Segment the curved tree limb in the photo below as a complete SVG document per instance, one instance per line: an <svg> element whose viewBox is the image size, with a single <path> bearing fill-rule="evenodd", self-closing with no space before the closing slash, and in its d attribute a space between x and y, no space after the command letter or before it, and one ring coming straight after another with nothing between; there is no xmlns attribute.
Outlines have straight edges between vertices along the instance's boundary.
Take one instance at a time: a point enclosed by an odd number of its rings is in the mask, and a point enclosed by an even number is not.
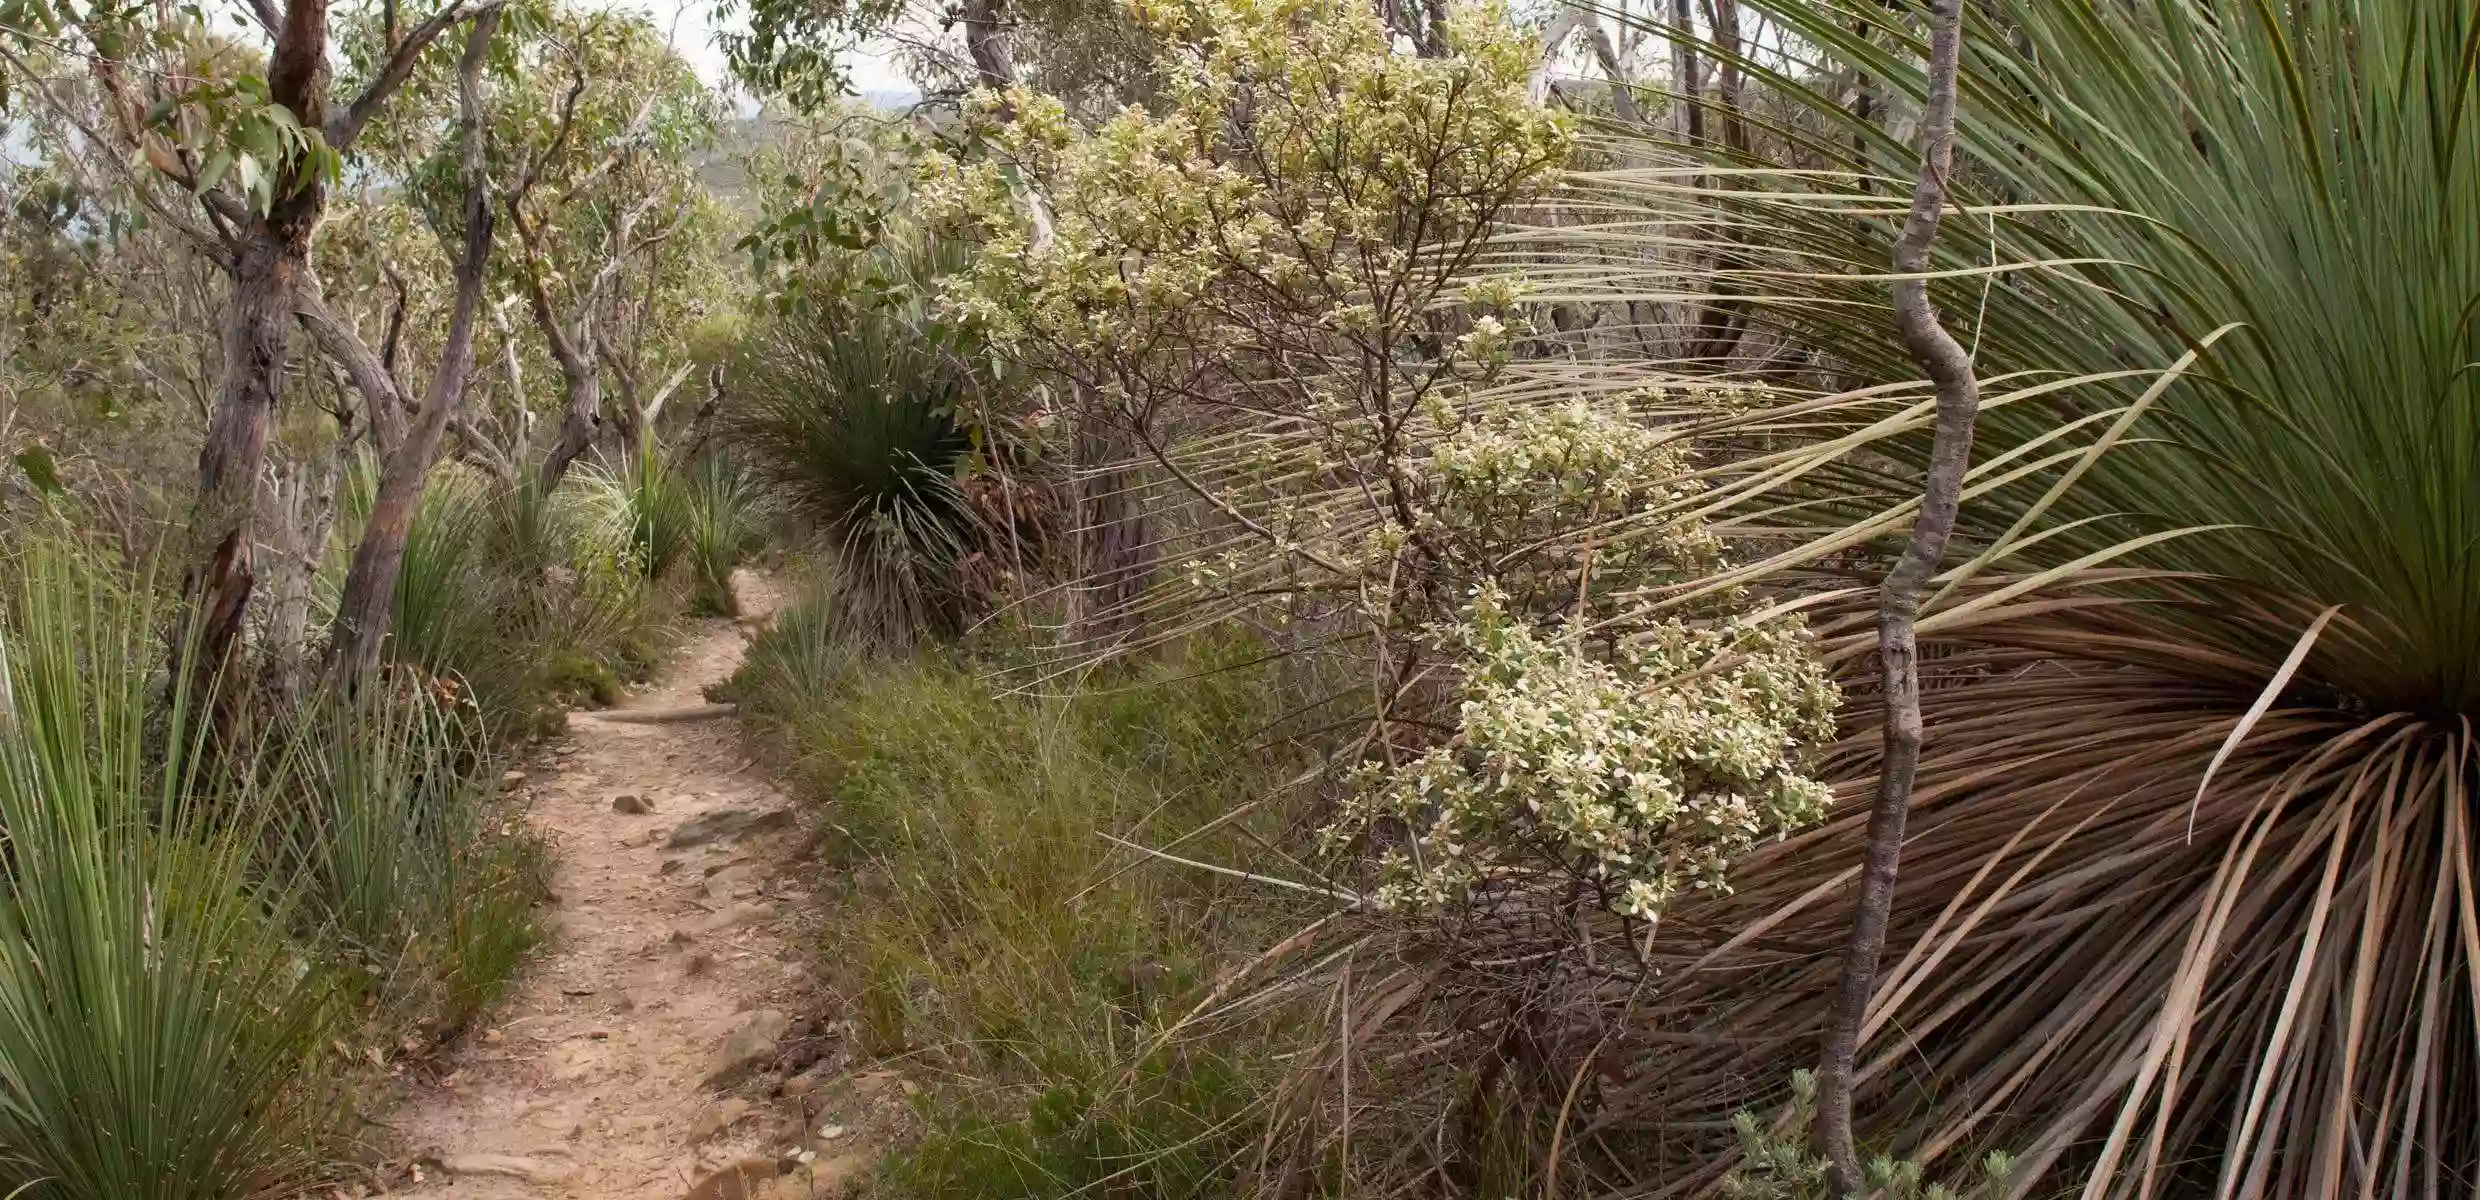
<svg viewBox="0 0 2480 1200"><path fill-rule="evenodd" d="M470 7L460 1L444 6L394 43L387 62L362 92L344 108L327 117L321 130L329 147L340 152L349 147L385 103L407 82L422 53L445 31L464 20L498 12L505 0L490 0ZM301 0L296 0L295 7L303 7Z"/></svg>
<svg viewBox="0 0 2480 1200"><path fill-rule="evenodd" d="M1878 627L1885 710L1881 768L1867 833L1867 852L1839 989L1834 997L1819 1075L1816 1133L1826 1156L1834 1195L1857 1195L1865 1186L1853 1132L1852 1094L1858 1041L1867 1015L1892 908L1897 870L1923 735L1915 637L1921 590L1942 561L1955 524L1974 432L1979 392L1968 353L1943 327L1929 301L1926 276L1946 194L1951 163L1961 39L1961 0L1930 0L1932 31L1921 139L1922 164L1906 220L1894 253L1893 308L1906 348L1936 387L1934 438L1920 512L1905 550L1881 585Z"/></svg>
<svg viewBox="0 0 2480 1200"><path fill-rule="evenodd" d="M457 412L474 357L475 328L493 240L495 210L485 168L479 75L500 14L497 7L487 7L474 19L460 63L464 246L456 271L456 287L448 331L438 367L431 375L419 414L384 463L381 478L340 598L329 650L329 667L338 684L351 684L377 667L386 631L390 628L394 596L414 515L452 417Z"/></svg>
<svg viewBox="0 0 2480 1200"><path fill-rule="evenodd" d="M364 401L364 409L382 454L390 453L404 435L405 416L402 392L384 358L370 349L357 332L328 306L316 275L307 273L294 297L294 314L324 355L342 369Z"/></svg>

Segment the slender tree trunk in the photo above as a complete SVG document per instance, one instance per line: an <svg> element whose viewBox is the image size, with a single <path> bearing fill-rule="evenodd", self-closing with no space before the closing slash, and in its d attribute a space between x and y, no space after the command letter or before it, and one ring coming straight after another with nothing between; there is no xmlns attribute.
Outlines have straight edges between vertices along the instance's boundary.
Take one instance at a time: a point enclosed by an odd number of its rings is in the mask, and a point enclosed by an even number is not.
<svg viewBox="0 0 2480 1200"><path fill-rule="evenodd" d="M411 526L425 486L461 397L474 360L475 324L493 238L494 213L484 168L478 75L500 15L495 8L474 18L460 64L465 236L449 327L438 367L431 376L419 414L383 466L381 480L347 577L330 644L330 670L339 684L348 684L375 670L392 617L393 602Z"/></svg>
<svg viewBox="0 0 2480 1200"><path fill-rule="evenodd" d="M1614 115L1623 124L1634 126L1642 121L1630 77L1627 74L1616 44L1604 23L1596 16L1590 21L1589 34L1596 57L1608 80Z"/></svg>
<svg viewBox="0 0 2480 1200"><path fill-rule="evenodd" d="M1896 319L1907 349L1936 388L1934 437L1921 508L1905 550L1881 586L1879 644L1883 678L1884 730L1880 776L1868 828L1866 858L1840 985L1831 1010L1820 1070L1816 1126L1836 1195L1857 1195L1864 1183L1853 1133L1854 1065L1889 924L1902 843L1923 735L1915 637L1921 589L1941 564L1956 520L1973 437L1979 393L1969 357L1932 310L1923 278L1946 200L1955 117L1962 0L1930 0L1933 27L1921 137L1922 165L1894 258L1893 295Z"/></svg>
<svg viewBox="0 0 2480 1200"><path fill-rule="evenodd" d="M1079 439L1075 484L1078 527L1075 570L1077 574L1068 632L1071 641L1090 648L1126 641L1142 627L1136 607L1152 574L1154 554L1146 511L1131 491L1136 482L1135 473L1124 465L1126 456L1109 438L1088 436Z"/></svg>
<svg viewBox="0 0 2480 1200"><path fill-rule="evenodd" d="M1671 0L1670 15L1672 28L1673 84L1678 93L1678 130L1683 141L1692 146L1702 143L1704 136L1703 108L1700 98L1702 85L1700 61L1692 40L1694 24L1691 0Z"/></svg>
<svg viewBox="0 0 2480 1200"><path fill-rule="evenodd" d="M1747 158L1751 147L1741 106L1743 101L1742 74L1736 60L1746 52L1740 41L1738 0L1706 0L1713 44L1716 48L1716 74L1722 147L1735 161ZM1697 339L1689 355L1716 368L1726 368L1746 330L1743 302L1727 299L1706 303L1699 318ZM1721 291L1730 277L1723 272L1744 266L1746 259L1729 247L1737 240L1729 226L1715 229L1716 248L1710 287ZM1716 186L1729 187L1730 176L1717 178Z"/></svg>
<svg viewBox="0 0 2480 1200"><path fill-rule="evenodd" d="M968 54L974 66L979 86L995 90L1003 90L1017 83L1016 70L1005 38L999 0L964 0L960 12Z"/></svg>
<svg viewBox="0 0 2480 1200"><path fill-rule="evenodd" d="M1739 0L1709 0L1714 42L1719 49L1716 68L1717 91L1721 102L1722 140L1727 148L1738 154L1748 154L1752 148L1743 111L1744 94L1743 75L1738 59L1748 52L1741 42Z"/></svg>
<svg viewBox="0 0 2480 1200"><path fill-rule="evenodd" d="M706 393L704 399L688 421L685 434L674 448L672 462L675 467L685 467L695 462L710 439L713 421L726 395L726 369L724 364L716 363L708 368L706 376Z"/></svg>

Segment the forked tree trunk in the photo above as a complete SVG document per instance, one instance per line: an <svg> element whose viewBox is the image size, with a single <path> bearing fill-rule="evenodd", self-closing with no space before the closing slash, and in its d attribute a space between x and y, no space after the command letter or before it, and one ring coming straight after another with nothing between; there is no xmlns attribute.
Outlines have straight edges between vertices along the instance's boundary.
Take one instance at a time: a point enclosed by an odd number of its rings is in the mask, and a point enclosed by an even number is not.
<svg viewBox="0 0 2480 1200"><path fill-rule="evenodd" d="M286 377L294 315L292 302L307 268L308 253L326 198L315 165L296 162L282 167L284 189L268 210L243 222L234 265L223 347L225 373L200 452L198 489L189 524L184 609L196 626L191 681L209 687L227 672L239 648L254 581L255 508L271 421ZM327 0L293 0L282 15L266 73L269 99L286 108L305 129L322 129L327 121Z"/></svg>
<svg viewBox="0 0 2480 1200"><path fill-rule="evenodd" d="M1904 552L1882 584L1878 624L1884 711L1881 769L1867 833L1866 859L1838 992L1834 996L1818 1079L1817 1135L1826 1156L1834 1195L1857 1195L1865 1185L1853 1132L1854 1066L1890 918L1899 860L1923 736L1915 634L1921 591L1942 562L1957 516L1974 433L1978 394L1970 357L1941 324L1928 299L1926 279L1951 167L1961 35L1961 0L1931 0L1932 34L1921 135L1922 166L1894 257L1893 307L1906 348L1936 388L1934 437L1921 508Z"/></svg>
<svg viewBox="0 0 2480 1200"><path fill-rule="evenodd" d="M186 667L194 686L207 689L226 673L238 651L256 578L253 550L256 502L270 426L286 377L297 297L303 293L310 247L327 200L321 166L304 160L280 164L277 195L264 213L251 213L232 197L181 173L182 165L133 115L126 130L151 163L192 187L233 226L231 290L223 336L224 370L200 452L197 493L188 524L182 601L196 640L180 643L192 651ZM329 150L341 154L406 79L429 42L470 11L450 3L394 45L372 82L345 107L330 114L329 0L292 0L278 15L271 4L252 5L276 34L265 76L268 97L304 129L320 131ZM119 63L100 59L94 67L119 106L128 106Z"/></svg>
<svg viewBox="0 0 2480 1200"><path fill-rule="evenodd" d="M375 670L392 617L393 602L414 515L472 369L476 319L493 238L494 213L484 168L478 75L500 15L495 8L474 18L460 64L464 242L446 343L427 387L420 413L383 465L380 483L348 574L331 638L329 669L339 685L347 685Z"/></svg>

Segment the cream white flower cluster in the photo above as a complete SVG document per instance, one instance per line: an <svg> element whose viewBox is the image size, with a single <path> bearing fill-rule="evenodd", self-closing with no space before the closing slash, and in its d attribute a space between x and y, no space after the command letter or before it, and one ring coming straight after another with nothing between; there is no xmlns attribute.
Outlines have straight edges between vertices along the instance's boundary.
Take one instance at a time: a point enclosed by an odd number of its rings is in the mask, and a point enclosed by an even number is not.
<svg viewBox="0 0 2480 1200"><path fill-rule="evenodd" d="M1802 748L1830 735L1837 694L1795 621L1701 626L1677 619L1651 622L1619 639L1616 653L1596 656L1573 628L1542 627L1505 608L1503 593L1485 585L1460 621L1442 632L1465 658L1454 737L1392 774L1369 767L1339 821L1326 831L1334 847L1385 826L1404 832L1405 843L1382 852L1380 906L1421 906L1458 901L1478 885L1559 869L1592 881L1620 914L1649 917L1682 889L1725 887L1727 863L1765 837L1779 837L1819 819L1833 800L1829 788L1801 772Z"/></svg>
<svg viewBox="0 0 2480 1200"><path fill-rule="evenodd" d="M1548 407L1515 410L1500 405L1464 418L1431 445L1425 464L1436 522L1488 567L1475 566L1482 576L1512 586L1511 573L1547 569L1563 575L1568 590L1575 586L1573 569L1587 546L1629 584L1639 588L1709 571L1721 561L1721 543L1703 524L1661 514L1698 494L1681 444L1661 428L1634 415L1625 397L1597 402L1576 398Z"/></svg>

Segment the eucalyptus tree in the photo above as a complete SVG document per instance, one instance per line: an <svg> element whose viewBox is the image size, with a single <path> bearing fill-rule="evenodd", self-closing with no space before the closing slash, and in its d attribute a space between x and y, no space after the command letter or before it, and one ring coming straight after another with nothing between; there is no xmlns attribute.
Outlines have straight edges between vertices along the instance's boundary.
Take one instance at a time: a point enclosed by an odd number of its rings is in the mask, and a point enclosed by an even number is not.
<svg viewBox="0 0 2480 1200"><path fill-rule="evenodd" d="M729 288L719 264L728 217L704 178L725 108L722 100L643 16L551 5L517 39L494 71L499 78L487 123L495 134L491 155L499 206L516 242L500 277L518 294L562 391L554 431L538 466L512 460L513 471L535 473L534 486L547 495L605 430L636 431L654 416L692 368L691 330L722 303ZM524 395L513 395L510 428L519 430L532 418ZM511 378L511 392L522 392L521 372ZM607 386L619 393L617 407L606 401ZM520 445L507 457L522 461L527 450Z"/></svg>
<svg viewBox="0 0 2480 1200"><path fill-rule="evenodd" d="M87 140L142 163L152 182L188 193L190 205L157 207L216 257L230 278L222 319L222 372L210 404L185 544L184 602L199 631L200 679L229 665L238 648L256 580L257 495L272 423L290 365L296 299L303 294L311 251L333 185L361 135L396 97L439 36L502 0L453 0L409 22L389 3L380 56L349 96L335 93L331 0L251 0L239 17L245 36L231 41L203 37L217 13L201 4L123 4L105 0L12 0L0 9L0 45L18 82L48 102L58 98L49 78L31 68L28 56L40 53L80 66L99 94L103 120L80 131Z"/></svg>

